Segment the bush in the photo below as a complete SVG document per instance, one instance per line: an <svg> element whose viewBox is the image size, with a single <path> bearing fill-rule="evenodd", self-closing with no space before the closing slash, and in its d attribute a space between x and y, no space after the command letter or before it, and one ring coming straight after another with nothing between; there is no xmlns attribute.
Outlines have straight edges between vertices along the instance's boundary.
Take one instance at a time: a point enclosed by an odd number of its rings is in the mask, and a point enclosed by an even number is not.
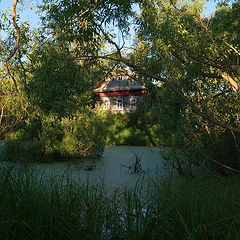
<svg viewBox="0 0 240 240"><path fill-rule="evenodd" d="M35 161L40 161L44 160L44 155L43 148L42 144L38 141L28 141L13 140L9 141L6 141L4 145L1 150L1 155L0 159L2 160L9 161L20 161L24 162Z"/></svg>
<svg viewBox="0 0 240 240"><path fill-rule="evenodd" d="M105 123L107 128L106 141L106 145L141 145L150 146L159 145L163 144L159 137L159 133L161 129L160 125L155 123L152 118L148 116L148 110L143 108L143 111L137 111L132 113L126 114L119 114L113 113L109 111L102 111L101 107L95 111L97 111L100 117Z"/></svg>
<svg viewBox="0 0 240 240"><path fill-rule="evenodd" d="M98 157L103 153L105 145L106 128L104 121L100 118L98 113L88 109L80 113L80 112L71 117L64 117L60 118L56 115L42 116L41 121L41 126L35 131L38 133L34 139L30 138L29 140L8 141L4 148L4 152L1 156L2 160L27 161L55 161L78 158L89 157ZM17 132L10 135L13 140L16 137L18 132ZM33 128L29 128L33 133Z"/></svg>
<svg viewBox="0 0 240 240"><path fill-rule="evenodd" d="M25 129L21 128L14 130L10 132L5 135L5 140L16 140L23 139L25 135Z"/></svg>
<svg viewBox="0 0 240 240"><path fill-rule="evenodd" d="M60 149L61 153L65 155L77 156L81 156L85 157L88 156L92 156L96 157L102 154L104 150L105 144L106 129L104 124L102 120L98 116L98 115L93 112L87 112L87 113L75 115L73 118L63 118L60 123L63 130L63 136Z"/></svg>
<svg viewBox="0 0 240 240"><path fill-rule="evenodd" d="M51 115L43 120L42 125L42 131L40 137L40 141L44 147L44 151L46 155L56 157L95 157L99 156L103 153L105 145L105 139L106 131L104 122L100 119L96 113L88 110L83 113L77 113L72 117L64 117L59 119L55 116Z"/></svg>
<svg viewBox="0 0 240 240"><path fill-rule="evenodd" d="M42 120L42 128L41 132L39 136L39 139L43 147L43 151L46 156L50 159L51 158L57 158L61 156L60 152L61 144L63 136L63 130L60 123L60 119L56 116L52 115L48 116L45 116Z"/></svg>

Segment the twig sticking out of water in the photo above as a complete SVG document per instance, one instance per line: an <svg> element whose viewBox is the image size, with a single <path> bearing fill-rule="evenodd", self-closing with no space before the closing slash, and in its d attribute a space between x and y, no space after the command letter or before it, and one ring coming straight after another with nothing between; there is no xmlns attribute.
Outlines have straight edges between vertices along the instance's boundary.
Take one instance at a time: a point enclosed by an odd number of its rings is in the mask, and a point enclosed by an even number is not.
<svg viewBox="0 0 240 240"><path fill-rule="evenodd" d="M135 163L131 165L128 166L121 164L121 166L128 168L131 173L144 173L144 171L141 166L141 159L135 151L129 147L130 152L131 152L134 157L134 159Z"/></svg>

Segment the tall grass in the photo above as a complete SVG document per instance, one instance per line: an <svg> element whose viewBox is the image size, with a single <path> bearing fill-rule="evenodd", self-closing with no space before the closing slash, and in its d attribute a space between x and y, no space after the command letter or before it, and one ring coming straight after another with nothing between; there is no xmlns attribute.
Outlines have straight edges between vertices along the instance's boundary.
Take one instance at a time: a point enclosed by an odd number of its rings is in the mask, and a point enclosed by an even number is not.
<svg viewBox="0 0 240 240"><path fill-rule="evenodd" d="M52 178L28 168L20 169L2 168L0 172L0 239L59 239L117 239L162 239L166 240L185 239L220 239L240 239L240 188L239 178L234 177L228 178L213 177L208 179L202 178L192 180L180 178L171 182L167 181L163 183L152 183L147 192L141 183L133 189L117 189L113 194L106 193L103 185L82 184L73 180L69 174Z"/></svg>

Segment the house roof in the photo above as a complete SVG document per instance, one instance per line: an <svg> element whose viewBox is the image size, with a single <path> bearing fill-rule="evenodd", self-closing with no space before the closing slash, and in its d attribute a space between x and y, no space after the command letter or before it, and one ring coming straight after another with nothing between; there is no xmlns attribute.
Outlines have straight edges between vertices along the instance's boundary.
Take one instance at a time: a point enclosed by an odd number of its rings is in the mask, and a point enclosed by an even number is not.
<svg viewBox="0 0 240 240"><path fill-rule="evenodd" d="M99 87L95 89L95 92L105 92L122 91L137 90L141 90L146 89L145 86L144 86L133 80L130 77L122 76L120 78L116 79L109 79L107 80L103 83Z"/></svg>

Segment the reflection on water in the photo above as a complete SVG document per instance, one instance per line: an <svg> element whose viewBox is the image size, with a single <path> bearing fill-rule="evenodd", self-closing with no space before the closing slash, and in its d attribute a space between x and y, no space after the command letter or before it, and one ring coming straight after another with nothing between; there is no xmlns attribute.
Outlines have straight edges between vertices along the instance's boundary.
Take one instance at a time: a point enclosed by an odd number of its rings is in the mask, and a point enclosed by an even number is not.
<svg viewBox="0 0 240 240"><path fill-rule="evenodd" d="M104 183L105 187L111 189L122 187L134 187L139 180L146 182L169 175L171 171L165 167L164 162L161 156L161 149L158 147L132 146L131 147L125 146L107 146L102 157L99 159L85 161L77 163L65 162L43 163L28 163L27 166L31 166L41 173L42 172L50 177L66 174L70 174L77 181L85 183L87 182L92 183ZM141 159L141 167L144 171L144 173L132 173L126 166L134 165L136 158L136 156ZM1 162L2 166L24 167L27 164L19 163Z"/></svg>

